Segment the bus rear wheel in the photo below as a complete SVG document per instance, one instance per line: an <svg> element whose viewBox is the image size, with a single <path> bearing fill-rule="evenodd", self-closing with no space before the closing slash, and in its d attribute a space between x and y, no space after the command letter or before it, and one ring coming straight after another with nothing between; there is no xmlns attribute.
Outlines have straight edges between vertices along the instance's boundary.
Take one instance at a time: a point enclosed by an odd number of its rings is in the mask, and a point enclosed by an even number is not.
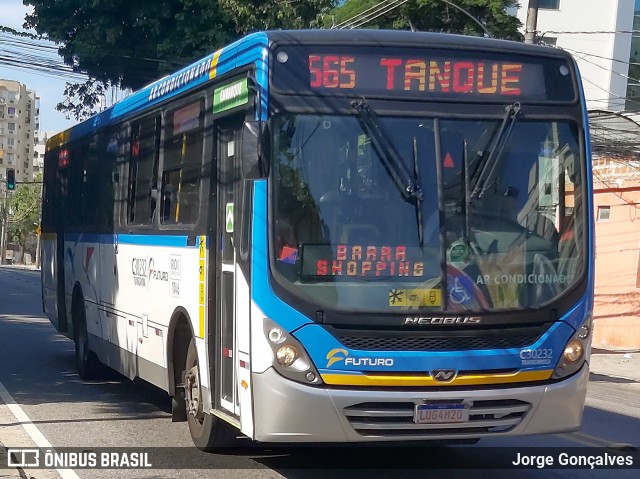
<svg viewBox="0 0 640 479"><path fill-rule="evenodd" d="M191 338L186 359L186 365L183 378L184 392L184 400L188 424L192 440L195 446L204 451L210 451L221 448L234 446L236 442L237 430L219 418L209 413L205 413L203 409L202 392L200 378L200 372L195 341Z"/></svg>
<svg viewBox="0 0 640 479"><path fill-rule="evenodd" d="M74 332L75 354L76 366L78 370L79 377L84 380L95 378L98 374L100 366L99 360L95 354L89 350L85 308L83 299L81 298L75 302L73 310Z"/></svg>

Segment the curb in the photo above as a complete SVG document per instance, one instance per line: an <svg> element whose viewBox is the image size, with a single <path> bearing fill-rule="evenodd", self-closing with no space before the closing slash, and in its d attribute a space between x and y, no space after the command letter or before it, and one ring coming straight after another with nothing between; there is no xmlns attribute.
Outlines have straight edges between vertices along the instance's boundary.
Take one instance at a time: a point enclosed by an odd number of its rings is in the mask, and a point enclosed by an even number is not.
<svg viewBox="0 0 640 479"><path fill-rule="evenodd" d="M597 352L593 351L589 361L590 373L640 383L640 352L618 351L609 351L597 350Z"/></svg>

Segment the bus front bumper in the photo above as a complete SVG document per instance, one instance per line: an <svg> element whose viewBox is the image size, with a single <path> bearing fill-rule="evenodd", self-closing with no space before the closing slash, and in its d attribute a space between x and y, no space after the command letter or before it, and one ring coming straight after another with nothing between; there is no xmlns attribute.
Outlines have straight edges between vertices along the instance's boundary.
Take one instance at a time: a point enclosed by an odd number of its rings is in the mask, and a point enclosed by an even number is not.
<svg viewBox="0 0 640 479"><path fill-rule="evenodd" d="M254 423L254 439L261 442L366 442L424 440L444 441L533 434L568 432L578 430L581 424L589 372L588 363L578 373L562 381L551 384L457 391L442 389L437 390L357 389L311 387L285 379L271 368L260 374L253 374L253 390L255 400ZM415 424L413 418L414 406L434 400L455 403L460 401L469 406L469 421L460 423L436 424Z"/></svg>

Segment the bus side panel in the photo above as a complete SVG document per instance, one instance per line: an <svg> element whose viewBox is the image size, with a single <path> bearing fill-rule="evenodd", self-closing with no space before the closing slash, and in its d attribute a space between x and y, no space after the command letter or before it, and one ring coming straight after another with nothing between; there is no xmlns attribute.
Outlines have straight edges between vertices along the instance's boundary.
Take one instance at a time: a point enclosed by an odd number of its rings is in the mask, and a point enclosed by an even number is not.
<svg viewBox="0 0 640 479"><path fill-rule="evenodd" d="M114 238L115 244L104 244L104 259L102 295L102 305L109 313L105 314L104 337L107 349L100 357L103 362L130 378L139 377L165 390L169 388L167 364L167 340L169 323L175 311L179 309L185 311L190 320L199 350L203 349L199 339L203 334L204 321L200 322L199 299L199 265L198 248L179 246L173 243L186 243L186 237L163 235L120 235ZM201 379L204 387L208 387L208 379L205 374ZM203 352L201 360L207 360ZM115 268L116 274L110 273Z"/></svg>
<svg viewBox="0 0 640 479"><path fill-rule="evenodd" d="M166 390L169 388L167 366L167 338L170 320L177 309L184 310L189 317L194 334L199 338L204 322L200 323L199 300L199 268L198 247L176 247L160 245L146 248L147 272L146 294L148 298L145 308L135 313L141 317L137 322L137 342L135 351L138 357L138 376ZM201 380L204 387L209 386L204 376ZM172 237L164 237L170 241ZM163 237L157 237L159 242Z"/></svg>
<svg viewBox="0 0 640 479"><path fill-rule="evenodd" d="M138 373L135 357L137 339L137 322L142 321L141 306L145 304L147 277L147 268L146 247L138 245L125 244L119 239L118 252L115 257L117 275L114 286L114 293L110 296L114 301L114 314L109 315L106 327L107 334L105 338L109 345L109 353L104 362L132 380Z"/></svg>
<svg viewBox="0 0 640 479"><path fill-rule="evenodd" d="M43 233L41 242L42 266L42 293L43 307L44 313L59 332L60 328L57 311L57 295L56 293L57 287L56 237L55 233Z"/></svg>
<svg viewBox="0 0 640 479"><path fill-rule="evenodd" d="M89 334L94 337L90 341L90 347L98 343L102 336L101 316L98 308L100 297L100 248L99 237L96 235L88 235L86 238L86 243L80 242L76 248L78 257L76 262L80 263L79 278L79 282L82 288L86 313L87 330Z"/></svg>
<svg viewBox="0 0 640 479"><path fill-rule="evenodd" d="M65 300L67 315L73 325L73 298L74 288L79 284L84 302L87 331L89 335L89 347L94 351L102 335L98 307L98 299L99 243L96 235L65 235L64 265L65 271Z"/></svg>

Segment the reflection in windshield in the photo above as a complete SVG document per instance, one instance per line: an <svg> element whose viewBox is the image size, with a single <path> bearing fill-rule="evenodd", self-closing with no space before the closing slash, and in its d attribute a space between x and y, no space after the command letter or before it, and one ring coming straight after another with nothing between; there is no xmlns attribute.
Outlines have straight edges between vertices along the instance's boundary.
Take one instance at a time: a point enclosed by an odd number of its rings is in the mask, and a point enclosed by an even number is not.
<svg viewBox="0 0 640 479"><path fill-rule="evenodd" d="M426 310L467 311L518 309L543 304L565 291L581 272L582 245L580 155L576 128L566 122L514 122L509 137L500 147L500 161L494 161L482 176L482 195L470 196L469 173L482 168L502 121L470 121L385 117L377 118L405 171L414 172L425 197L419 207L422 221L416 221L416 202L399 194L388 165L356 118L349 116L281 115L276 120L272 176L272 209L274 225L271 245L275 279L294 292L324 307L378 311ZM440 140L441 184L437 179L436 137ZM442 219L438 210L438 191L445 202Z"/></svg>

